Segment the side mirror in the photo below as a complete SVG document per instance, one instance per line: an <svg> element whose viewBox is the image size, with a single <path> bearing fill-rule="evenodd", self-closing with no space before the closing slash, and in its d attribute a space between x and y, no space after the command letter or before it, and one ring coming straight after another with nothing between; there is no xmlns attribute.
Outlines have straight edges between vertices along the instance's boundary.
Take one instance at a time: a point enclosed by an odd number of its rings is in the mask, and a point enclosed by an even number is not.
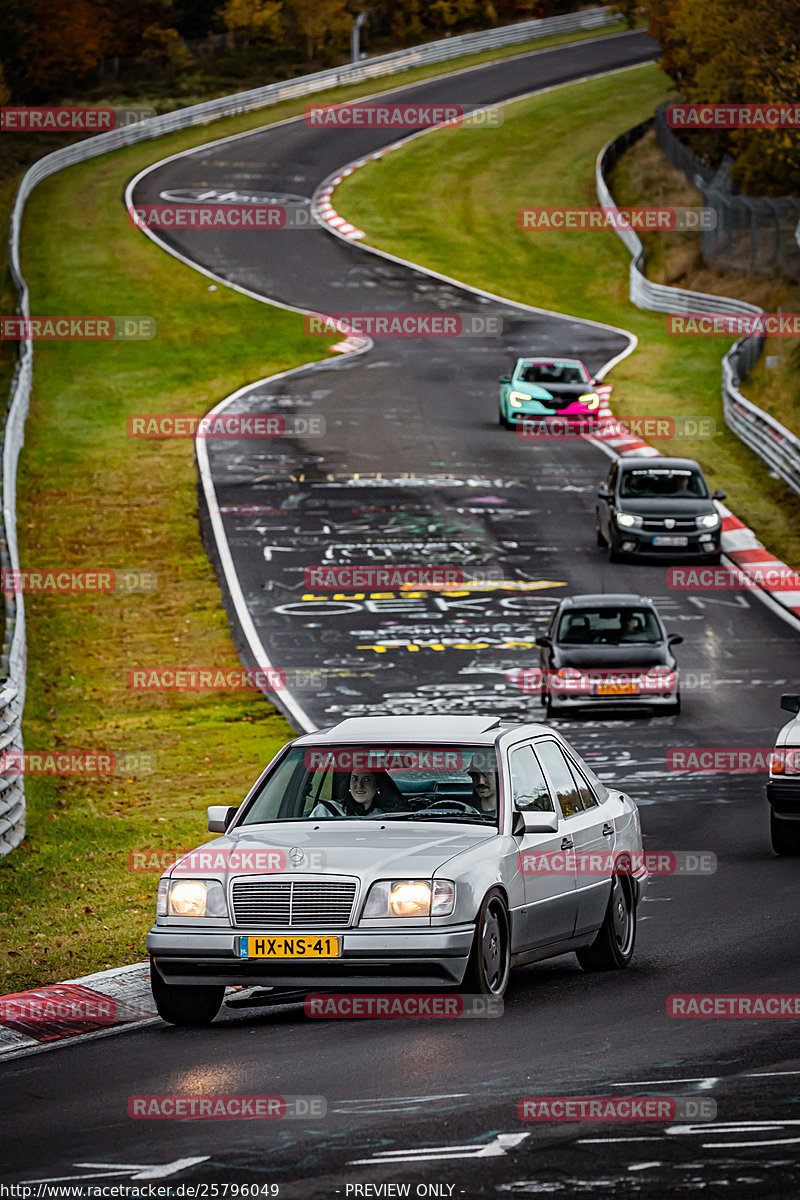
<svg viewBox="0 0 800 1200"><path fill-rule="evenodd" d="M684 642L683 636L679 634L669 634L667 638L667 642L669 646L680 644Z"/></svg>
<svg viewBox="0 0 800 1200"><path fill-rule="evenodd" d="M523 815L520 811L515 809L513 812L511 832L512 836L520 836L524 834L526 830L525 820Z"/></svg>
<svg viewBox="0 0 800 1200"><path fill-rule="evenodd" d="M525 831L528 833L554 833L558 831L558 815L554 812L529 810L524 813Z"/></svg>
<svg viewBox="0 0 800 1200"><path fill-rule="evenodd" d="M536 645L542 648L547 648L552 647L552 639L547 635L543 635L535 639L535 645Z"/></svg>
<svg viewBox="0 0 800 1200"><path fill-rule="evenodd" d="M597 495L598 498L604 500L612 500L612 493L607 487L603 486L598 490Z"/></svg>
<svg viewBox="0 0 800 1200"><path fill-rule="evenodd" d="M228 806L215 805L207 807L207 827L210 832L225 833L232 821L238 809L236 807Z"/></svg>
<svg viewBox="0 0 800 1200"><path fill-rule="evenodd" d="M726 500L727 492L723 490L718 489L714 491L712 498L716 500L722 501Z"/></svg>
<svg viewBox="0 0 800 1200"><path fill-rule="evenodd" d="M500 377L499 382L502 384L510 384L511 382L511 378L509 377Z"/></svg>
<svg viewBox="0 0 800 1200"><path fill-rule="evenodd" d="M800 713L800 695L794 694L781 694L780 707L785 710L796 714Z"/></svg>

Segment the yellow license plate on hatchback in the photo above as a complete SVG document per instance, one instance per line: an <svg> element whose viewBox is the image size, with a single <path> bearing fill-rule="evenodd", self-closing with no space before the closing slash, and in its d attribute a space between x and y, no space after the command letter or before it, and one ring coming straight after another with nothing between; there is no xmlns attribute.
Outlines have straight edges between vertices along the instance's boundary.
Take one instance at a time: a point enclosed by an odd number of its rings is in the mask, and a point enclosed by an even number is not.
<svg viewBox="0 0 800 1200"><path fill-rule="evenodd" d="M237 937L237 953L239 958L280 959L305 959L336 958L340 956L339 936L290 936L270 935L248 936Z"/></svg>
<svg viewBox="0 0 800 1200"><path fill-rule="evenodd" d="M610 695L637 694L638 690L636 684L598 684L597 689L597 695Z"/></svg>

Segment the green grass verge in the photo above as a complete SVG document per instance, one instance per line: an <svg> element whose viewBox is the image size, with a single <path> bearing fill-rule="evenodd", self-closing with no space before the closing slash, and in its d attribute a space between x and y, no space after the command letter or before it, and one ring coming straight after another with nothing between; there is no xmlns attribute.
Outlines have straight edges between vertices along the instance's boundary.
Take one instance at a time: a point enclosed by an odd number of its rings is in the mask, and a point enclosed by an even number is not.
<svg viewBox="0 0 800 1200"><path fill-rule="evenodd" d="M724 425L720 394L721 358L730 343L719 339L677 339L666 334L664 316L639 310L628 302L628 253L615 234L602 232L531 232L518 228L517 211L527 206L595 205L594 166L598 150L609 140L652 114L655 105L670 95L669 81L655 66L648 66L606 78L584 82L507 106L504 125L489 136L477 129L451 129L422 137L352 174L335 192L336 211L368 233L364 242L508 298L544 308L606 322L631 330L639 337L639 349L613 370L613 407L618 416L712 416L718 430L712 441L659 441L661 451L698 458L714 486L727 489L731 506L775 554L794 566L800 562L800 502ZM495 413L497 398L494 392L486 397L487 413Z"/></svg>

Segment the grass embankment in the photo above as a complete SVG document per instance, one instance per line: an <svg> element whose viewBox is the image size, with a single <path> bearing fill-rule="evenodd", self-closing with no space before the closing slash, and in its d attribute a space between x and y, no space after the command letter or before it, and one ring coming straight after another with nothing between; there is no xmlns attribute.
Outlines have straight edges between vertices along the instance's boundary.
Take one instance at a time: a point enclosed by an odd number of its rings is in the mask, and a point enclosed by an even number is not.
<svg viewBox="0 0 800 1200"><path fill-rule="evenodd" d="M642 239L646 249L648 277L661 283L743 299L760 306L767 312L800 312L800 286L776 277L733 271L719 272L712 269L703 262L699 235L686 233L645 235ZM630 148L619 162L613 178L613 189L620 204L631 205L652 202L668 205L702 205L702 194L689 184L682 172L673 167L660 151L655 134L651 132ZM743 385L745 395L800 435L800 338L768 339L763 354Z"/></svg>
<svg viewBox="0 0 800 1200"><path fill-rule="evenodd" d="M304 112L306 97L132 147L57 174L36 188L26 209L23 262L34 314L149 315L157 320L158 338L144 342L36 344L34 391L18 479L20 556L24 566L143 568L156 572L159 587L151 594L45 598L28 595L28 692L24 729L26 748L155 753L158 767L153 775L83 778L29 777L26 842L0 863L0 922L5 933L0 970L0 994L141 959L153 911L156 874L138 875L128 871L128 852L140 847L185 848L203 839L206 803L236 803L264 762L293 732L281 715L257 693L130 693L126 675L132 666L217 666L226 669L238 666L214 576L199 539L191 441L139 441L126 437L125 417L136 412L200 413L244 383L321 356L320 344L302 334L302 318L222 289L210 293L206 278L181 265L128 226L121 201L125 181L142 167L174 152ZM489 60L582 38L566 35L317 94L313 102L339 103ZM0 219L6 228L16 180L7 174L0 189ZM21 175L27 155L19 148L13 170ZM44 151L40 139L28 147L31 160ZM11 374L8 356L0 373ZM14 309L7 290L5 312Z"/></svg>
<svg viewBox="0 0 800 1200"><path fill-rule="evenodd" d="M713 486L727 489L731 506L774 553L792 565L800 563L800 501L725 427L720 396L720 360L731 341L704 338L682 339L666 334L664 316L639 310L628 302L628 253L614 232L529 231L518 228L517 213L522 207L595 205L594 164L601 145L650 115L656 104L670 95L668 80L655 66L648 66L622 74L567 87L506 106L504 125L487 136L475 129L452 129L425 136L352 174L335 192L336 210L368 233L364 242L511 299L624 327L639 336L639 349L613 369L613 407L618 416L713 417L718 431L712 441L658 441L661 452L693 457L700 461ZM494 411L496 395L487 395L487 412ZM648 203L661 203L661 196L649 197Z"/></svg>

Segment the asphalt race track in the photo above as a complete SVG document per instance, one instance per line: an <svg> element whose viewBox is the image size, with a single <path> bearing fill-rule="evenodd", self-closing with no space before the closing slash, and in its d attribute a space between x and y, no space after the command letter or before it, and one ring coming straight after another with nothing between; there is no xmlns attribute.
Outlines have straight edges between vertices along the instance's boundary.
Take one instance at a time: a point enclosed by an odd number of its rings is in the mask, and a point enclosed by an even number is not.
<svg viewBox="0 0 800 1200"><path fill-rule="evenodd" d="M665 1004L672 993L791 993L798 990L797 861L771 855L762 774L677 774L666 769L670 747L770 747L781 722L778 693L796 685L798 629L751 594L670 592L663 565L610 565L594 543L593 500L608 459L586 441L524 442L497 425L497 379L523 351L576 354L597 371L629 346L624 332L501 304L380 258L315 226L303 231L162 234L170 247L226 281L292 307L325 312L459 312L503 317L503 336L428 340L382 338L365 351L256 385L225 410L324 416L326 436L292 441L208 440L209 461L226 535L248 611L272 663L289 672L324 672L324 687L296 687L289 711L307 729L357 714L455 711L543 719L539 697L519 690L513 672L538 662L533 644L557 598L569 591L634 591L655 598L669 630L684 635L677 657L686 678L682 715L556 722L600 773L624 787L640 804L646 848L715 853L716 875L653 878L643 907L635 959L627 972L585 976L571 957L516 972L501 1020L336 1021L306 1019L301 1005L265 1010L227 1008L208 1031L153 1026L8 1062L2 1066L2 1177L10 1182L58 1179L116 1183L138 1176L182 1183L278 1184L280 1199L403 1195L379 1185L409 1185L411 1196L669 1196L796 1197L800 1183L800 1037L790 1020L670 1019ZM298 120L194 151L147 172L135 190L136 204L158 203L164 190L228 190L307 199L334 170L396 138L390 131L317 132ZM396 99L456 102L475 107L653 57L653 42L635 33L546 51L395 92ZM304 567L349 564L448 564L527 587L343 599L305 599ZM714 1099L718 1120L627 1124L523 1122L515 1107L522 1096L624 1094ZM328 1116L279 1122L130 1120L128 1097L173 1092L323 1096ZM714 480L736 511L736 481ZM253 656L231 612L234 634L246 660Z"/></svg>

